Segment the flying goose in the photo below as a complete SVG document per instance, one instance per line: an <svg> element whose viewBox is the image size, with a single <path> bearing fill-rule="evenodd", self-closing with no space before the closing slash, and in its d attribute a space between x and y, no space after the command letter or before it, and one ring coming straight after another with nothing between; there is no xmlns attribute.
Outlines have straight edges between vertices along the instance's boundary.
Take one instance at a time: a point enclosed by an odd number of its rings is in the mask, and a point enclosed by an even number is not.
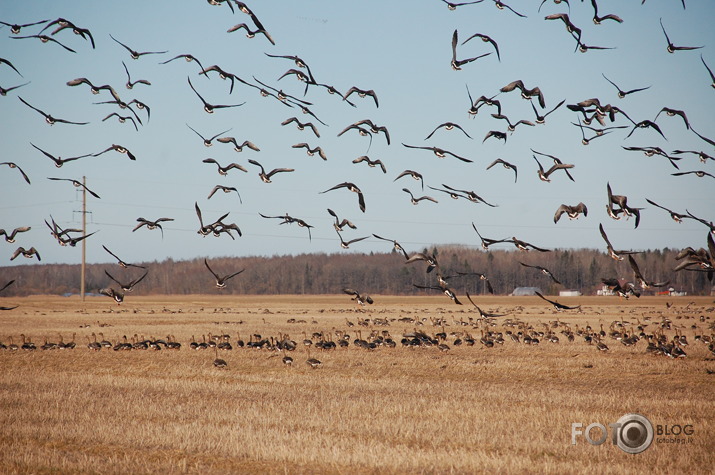
<svg viewBox="0 0 715 475"><path fill-rule="evenodd" d="M502 120L506 120L507 124L507 130L513 133L518 125L522 124L530 126L536 126L533 122L523 119L518 120L516 123L512 124L510 120L506 115L500 114L491 114L492 117L498 119Z"/></svg>
<svg viewBox="0 0 715 475"><path fill-rule="evenodd" d="M438 130L442 128L449 131L455 129L459 130L467 137L471 139L472 137L459 125L453 122L445 122L440 124L434 128L424 140L427 140L432 137L434 133Z"/></svg>
<svg viewBox="0 0 715 475"><path fill-rule="evenodd" d="M10 92L13 90L17 89L26 85L30 83L30 81L27 82L19 85L6 88L0 86L0 96L5 96Z"/></svg>
<svg viewBox="0 0 715 475"><path fill-rule="evenodd" d="M228 280L241 273L246 269L242 269L236 272L228 274L224 276L221 276L211 269L206 258L204 260L205 265L214 277L215 279L216 286L219 290L225 288Z"/></svg>
<svg viewBox="0 0 715 475"><path fill-rule="evenodd" d="M621 89L621 88L608 78L602 72L602 76L611 84L616 88L618 92L617 94L620 99L624 98L628 95L633 93L638 92L649 89L651 86L644 87L628 90L626 91Z"/></svg>
<svg viewBox="0 0 715 475"><path fill-rule="evenodd" d="M265 171L264 167L258 162L252 159L249 159L248 162L261 168L261 172L260 170L259 176L264 183L271 183L271 178L274 174L284 172L294 172L295 170L291 168L276 168L267 173Z"/></svg>
<svg viewBox="0 0 715 475"><path fill-rule="evenodd" d="M238 188L232 187L230 187L222 185L215 185L211 192L209 194L207 198L208 199L210 199L216 192L220 190L227 194L233 191L235 191L237 194L239 198L240 203L242 204L242 200L240 194L237 189Z"/></svg>
<svg viewBox="0 0 715 475"><path fill-rule="evenodd" d="M117 117L117 118L120 123L124 123L128 120L131 121L137 132L138 128L136 122L133 117L129 116L122 116L116 112L114 112L109 114L104 118L102 120L103 122L111 118L112 117Z"/></svg>
<svg viewBox="0 0 715 475"><path fill-rule="evenodd" d="M575 166L572 164L555 163L549 170L545 171L543 167L535 155L532 155L539 167L537 173L539 177L542 181L549 182L551 181L549 177L555 171L563 169L566 170ZM575 181L570 175L572 181Z"/></svg>
<svg viewBox="0 0 715 475"><path fill-rule="evenodd" d="M512 242L519 250L524 251L529 251L531 247L531 249L541 252L550 252L549 249L540 248L529 243L518 239L516 237L512 237L510 242ZM508 242L510 241L505 241Z"/></svg>
<svg viewBox="0 0 715 475"><path fill-rule="evenodd" d="M635 286L631 283L627 283L621 284L618 279L613 278L607 279L602 277L601 282L610 290L617 293L621 297L628 299L632 294L638 298L640 297L640 293L636 291Z"/></svg>
<svg viewBox="0 0 715 475"><path fill-rule="evenodd" d="M674 173L671 173L672 176L682 176L684 175L693 174L701 178L707 176L714 178L715 178L715 175L712 174L702 170L697 170L695 171L690 171Z"/></svg>
<svg viewBox="0 0 715 475"><path fill-rule="evenodd" d="M139 277L128 282L121 282L112 276L109 272L105 270L105 274L113 281L118 284L123 291L127 292L131 292L136 284L137 284L147 276L148 272L147 270Z"/></svg>
<svg viewBox="0 0 715 475"><path fill-rule="evenodd" d="M41 35L37 34L38 35L16 36L12 36L9 38L16 39L22 39L37 38L43 43L53 42L59 45L69 52L76 53L74 49L68 47L57 40L49 36L45 35Z"/></svg>
<svg viewBox="0 0 715 475"><path fill-rule="evenodd" d="M340 242L340 246L344 249L349 249L350 244L361 241L368 238L370 236L366 236L358 238L357 238L347 241L344 240L341 233L336 230L337 235L339 236Z"/></svg>
<svg viewBox="0 0 715 475"><path fill-rule="evenodd" d="M409 264L420 260L425 261L427 264L426 272L429 273L433 271L434 269L439 267L436 256L432 254L429 255L425 253L418 252L409 257L405 262L405 264Z"/></svg>
<svg viewBox="0 0 715 475"><path fill-rule="evenodd" d="M564 204L561 204L555 213L554 218L554 223L557 223L563 214L566 213L570 220L577 219L580 213L586 216L588 211L586 205L580 201L578 204L573 206Z"/></svg>
<svg viewBox="0 0 715 475"><path fill-rule="evenodd" d="M559 303L559 302L548 299L542 295L542 294L537 291L533 292L542 299L548 302L553 305L553 306L557 311L566 310L580 310L581 306L580 305L576 306L569 306L562 304Z"/></svg>
<svg viewBox="0 0 715 475"><path fill-rule="evenodd" d="M714 89L715 87L715 75L713 72L704 60L704 59L701 53L700 57L703 64L707 70L710 76L711 80L711 85ZM2 61L0 58L0 63L2 63Z"/></svg>
<svg viewBox="0 0 715 475"><path fill-rule="evenodd" d="M379 236L375 234L373 234L374 237L378 239L387 241L392 243L393 245L394 250L397 251L401 252L404 256L406 260L410 259L404 248L395 240L390 239Z"/></svg>
<svg viewBox="0 0 715 475"><path fill-rule="evenodd" d="M655 122L659 115L664 111L668 116L673 117L677 115L681 117L685 125L688 130L690 129L690 125L685 112L682 110L673 109L668 107L663 107L657 114L654 119Z"/></svg>
<svg viewBox="0 0 715 475"><path fill-rule="evenodd" d="M517 173L517 166L508 162L507 162L500 158L498 158L492 162L486 169L488 170L490 169L497 164L502 164L504 168L513 170L515 174L515 184L517 181L518 176Z"/></svg>
<svg viewBox="0 0 715 475"><path fill-rule="evenodd" d="M293 217L287 214L280 216L267 216L260 213L259 214L261 217L269 219L280 219L283 221L278 224L289 224L296 223L299 227L303 227L307 229L309 234L309 240L313 241L310 229L314 227L309 224L302 219Z"/></svg>
<svg viewBox="0 0 715 475"><path fill-rule="evenodd" d="M456 3L450 2L446 0L442 0L442 2L446 4L449 10L454 11L459 6L469 5L474 4L480 3L484 0L473 0L475 1Z"/></svg>
<svg viewBox="0 0 715 475"><path fill-rule="evenodd" d="M248 140L245 140L239 145L235 137L217 137L216 140L221 143L230 143L234 145L234 150L237 152L242 152L244 147L248 148L255 151L261 151L255 144Z"/></svg>
<svg viewBox="0 0 715 475"><path fill-rule="evenodd" d="M542 109L545 108L545 101L544 96L539 87L535 87L531 89L526 88L522 80L516 80L504 86L499 90L502 92L510 92L518 88L521 92L522 98L529 100L533 97L536 96Z"/></svg>
<svg viewBox="0 0 715 475"><path fill-rule="evenodd" d="M215 159L211 158L207 158L202 161L204 163L211 163L215 164L218 168L218 173L223 176L226 176L230 170L235 168L244 172L247 172L247 169L240 165L235 163L231 163L226 166L221 166Z"/></svg>
<svg viewBox="0 0 715 475"><path fill-rule="evenodd" d="M551 271L544 267L536 265L532 265L526 264L520 261L519 262L520 264L525 267L533 268L538 270L543 274L549 277L557 284L562 284L555 277Z"/></svg>
<svg viewBox="0 0 715 475"><path fill-rule="evenodd" d="M292 148L305 148L308 156L313 156L317 153L324 161L327 161L327 157L325 153L322 148L318 146L311 148L309 144L305 143L292 144Z"/></svg>
<svg viewBox="0 0 715 475"><path fill-rule="evenodd" d="M500 54L498 46L495 40L487 35L479 33L475 33L461 43L463 45L472 39L477 37L486 43L490 43L494 48L499 61L500 61Z"/></svg>
<svg viewBox="0 0 715 475"><path fill-rule="evenodd" d="M596 0L591 0L591 3L594 9L593 21L595 25L600 25L602 21L609 19L613 20L621 24L623 21L620 17L614 14L609 14L602 16L598 16L598 6Z"/></svg>
<svg viewBox="0 0 715 475"><path fill-rule="evenodd" d="M504 314L497 314L488 312L484 312L481 308L477 306L473 300L472 300L470 295L467 291L465 293L468 299L473 305L477 310L479 313L481 318L496 318L501 317L506 315Z"/></svg>
<svg viewBox="0 0 715 475"><path fill-rule="evenodd" d="M414 196L410 190L406 188L401 189L410 195L411 200L410 200L413 205L417 205L420 201L424 200L428 200L434 202L434 203L438 203L438 202L435 198L428 196L424 196L416 198Z"/></svg>
<svg viewBox="0 0 715 475"><path fill-rule="evenodd" d="M82 188L88 192L93 196L99 199L100 199L100 196L91 190L87 187L81 182L77 180L71 179L62 178L48 177L49 180L58 181L68 181L72 183L74 187L81 188Z"/></svg>
<svg viewBox="0 0 715 475"><path fill-rule="evenodd" d="M239 104L223 105L217 105L208 103L196 90L193 86L189 78L187 76L187 80L191 88L201 101L203 103L205 112L212 114L216 109L237 107L241 106L245 104L245 102Z"/></svg>
<svg viewBox="0 0 715 475"><path fill-rule="evenodd" d="M344 226L348 225L347 226L352 229L357 229L357 226L352 223L352 222L345 218L341 221L336 214L332 209L328 208L327 210L329 214L335 218L334 228L338 231L342 231Z"/></svg>
<svg viewBox="0 0 715 475"><path fill-rule="evenodd" d="M405 176L410 176L421 183L422 190L424 190L424 183L423 176L419 173L415 171L411 170L405 170L399 174L393 181L393 182Z"/></svg>
<svg viewBox="0 0 715 475"><path fill-rule="evenodd" d="M108 253L117 260L117 264L121 267L125 269L129 267L135 267L139 268L146 269L146 267L128 263L124 261L117 256L106 247L107 246L102 245L102 246L107 253Z"/></svg>
<svg viewBox="0 0 715 475"><path fill-rule="evenodd" d="M284 126L289 124L295 122L298 129L302 131L307 127L311 129L314 134L317 138L320 138L320 135L315 125L311 122L304 123L299 120L295 117L290 117L282 122L281 125Z"/></svg>
<svg viewBox="0 0 715 475"><path fill-rule="evenodd" d="M505 132L493 130L489 130L491 131L488 131L483 140L483 144L488 138L493 137L499 140L503 140L506 144L507 139L507 135Z"/></svg>
<svg viewBox="0 0 715 475"><path fill-rule="evenodd" d="M271 36L266 30L262 28L258 28L255 30L251 30L249 26L243 22L239 24L235 25L228 29L227 32L231 33L241 29L246 29L246 37L251 39L255 37L256 34L263 34L273 46L275 42Z"/></svg>
<svg viewBox="0 0 715 475"><path fill-rule="evenodd" d="M371 96L375 103L376 107L380 108L379 107L378 99L375 91L371 89L367 90L361 89L353 85L345 94L343 97L343 100L347 101L347 99L351 94L356 93L359 97L364 98L367 96Z"/></svg>
<svg viewBox="0 0 715 475"><path fill-rule="evenodd" d="M29 177L27 175L16 163L12 162L0 162L0 165L6 165L10 168L12 169L16 169L20 172L24 179L28 184L31 184Z"/></svg>
<svg viewBox="0 0 715 475"><path fill-rule="evenodd" d="M689 216L685 214L675 212L658 204L651 200L646 198L646 201L652 205L662 209L668 212L673 220L678 223L681 223L684 218L688 218Z"/></svg>
<svg viewBox="0 0 715 475"><path fill-rule="evenodd" d="M1 21L0 20L0 24L6 26L10 27L11 33L15 35L19 34L22 28L46 23L51 20L43 20L39 21L25 24L13 24Z"/></svg>
<svg viewBox="0 0 715 475"><path fill-rule="evenodd" d="M472 160L459 156L451 152L444 149L438 147L422 146L415 146L402 143L403 146L408 148L428 150L432 151L435 155L440 158L444 158L446 155L450 155L464 162L472 163Z"/></svg>
<svg viewBox="0 0 715 475"><path fill-rule="evenodd" d="M213 140L227 132L228 132L233 129L231 128L223 131L209 138L206 138L201 134L193 128L186 123L187 127L189 128L197 135L203 140L203 144L207 147L209 147L213 145Z"/></svg>
<svg viewBox="0 0 715 475"><path fill-rule="evenodd" d="M163 217L153 221L146 219L142 217L138 217L136 221L140 223L134 227L132 232L134 232L145 225L149 230L157 229L156 228L160 229L163 239L163 228L160 223L163 222L174 221L174 218L167 218Z"/></svg>
<svg viewBox="0 0 715 475"><path fill-rule="evenodd" d="M446 286L426 286L415 284L413 284L414 287L422 289L426 289L437 290L443 293L449 297L455 304L462 305L457 296L455 292L450 288Z"/></svg>
<svg viewBox="0 0 715 475"><path fill-rule="evenodd" d="M54 162L56 167L59 168L65 163L71 161L90 156L93 154L87 154L79 156L62 159L61 157L56 157L43 150L32 143L29 144L32 146Z"/></svg>
<svg viewBox="0 0 715 475"><path fill-rule="evenodd" d="M702 46L695 47L689 46L675 46L669 38L663 25L662 19L661 17L660 23L662 30L666 38L668 44L666 49L669 53L673 53L680 50L689 50L700 49L704 47Z"/></svg>
<svg viewBox="0 0 715 475"><path fill-rule="evenodd" d="M636 251L615 250L609 240L601 223L599 223L599 230L603 239L606 243L609 256L614 260L621 261L625 259L624 255L632 254L636 254L640 252Z"/></svg>
<svg viewBox="0 0 715 475"><path fill-rule="evenodd" d="M101 294L107 296L113 299L117 304L121 304L124 299L124 293L116 290L110 287L111 288L104 288L97 290Z"/></svg>
<svg viewBox="0 0 715 475"><path fill-rule="evenodd" d="M15 242L15 238L17 234L29 231L32 227L26 226L22 227L18 227L9 232L4 229L0 229L0 236L4 236L6 242L11 244Z"/></svg>
<svg viewBox="0 0 715 475"><path fill-rule="evenodd" d="M293 55L273 55L268 53L264 53L266 56L274 58L280 58L292 60L298 68L306 69L308 76L309 82L316 83L316 82L312 74L308 65L304 60L297 56Z"/></svg>
<svg viewBox="0 0 715 475"><path fill-rule="evenodd" d="M643 290L646 290L653 287L662 287L667 286L670 282L669 280L664 282L657 282L647 281L643 276L639 269L638 265L632 255L628 255L628 260L637 281Z"/></svg>
<svg viewBox="0 0 715 475"><path fill-rule="evenodd" d="M491 207L497 207L497 205L494 205L487 202L473 191L464 190L456 189L445 184L441 184L447 189L453 192L464 193L464 197L470 201L477 203L483 203Z"/></svg>
<svg viewBox="0 0 715 475"><path fill-rule="evenodd" d="M214 232L214 235L218 235L217 226L223 225L222 220L226 218L230 213L226 213L222 215L219 219L210 224L206 225L204 224L201 210L199 207L197 202L195 202L195 211L199 220L200 227L197 233L203 235L201 236L206 236ZM240 236L242 233L236 228ZM233 237L230 232L229 233L230 236Z"/></svg>
<svg viewBox="0 0 715 475"><path fill-rule="evenodd" d="M567 30L571 35L575 39L579 42L582 34L582 30L574 25L571 21L568 14L564 13L558 13L545 16L545 20L561 20L565 25Z"/></svg>
<svg viewBox="0 0 715 475"><path fill-rule="evenodd" d="M350 299L356 301L359 305L363 306L367 303L368 304L373 304L374 302L372 298L368 295L362 295L357 291L353 289L349 288L343 288L342 291L347 294L354 296Z"/></svg>
<svg viewBox="0 0 715 475"><path fill-rule="evenodd" d="M194 56L190 54L180 54L166 61L159 63L160 64L166 64L180 58L184 58L186 62L196 62L201 70L199 74L204 74L208 78L207 72L205 72L203 67L199 60Z"/></svg>
<svg viewBox="0 0 715 475"><path fill-rule="evenodd" d="M247 85L251 85L237 76L231 73L224 70L218 65L212 65L212 66L202 69L199 74L204 74L208 79L208 72L216 71L219 76L222 80L230 79L230 86L229 93L231 94L233 90L235 84L235 80L238 80L243 83Z"/></svg>
<svg viewBox="0 0 715 475"><path fill-rule="evenodd" d="M24 257L29 258L36 257L38 261L42 261L39 253L34 246L26 250L24 247L20 246L14 252L10 260L12 261L20 255Z"/></svg>
<svg viewBox="0 0 715 475"><path fill-rule="evenodd" d="M74 125L87 125L89 122L75 122L53 117L52 115L48 114L26 102L22 97L18 96L18 99L26 105L40 114L45 117L45 121L50 125L54 125L56 123L64 123Z"/></svg>
<svg viewBox="0 0 715 475"><path fill-rule="evenodd" d="M125 83L125 87L130 90L137 84L151 85L151 82L145 79L141 79L134 81L131 80L131 76L125 63L122 61L127 77L127 82Z"/></svg>
<svg viewBox="0 0 715 475"><path fill-rule="evenodd" d="M369 167L373 168L379 166L383 173L387 174L386 168L384 164L381 160L377 159L372 161L368 156L364 155L357 158L351 162L355 164L363 162L367 163Z"/></svg>
<svg viewBox="0 0 715 475"><path fill-rule="evenodd" d="M112 145L102 151L91 155L94 156L99 156L109 151L115 151L119 153L126 154L130 160L136 161L136 156L132 154L128 149L121 145L116 144L112 144Z"/></svg>
<svg viewBox="0 0 715 475"><path fill-rule="evenodd" d="M133 59L139 59L140 56L151 54L163 54L169 51L157 51L139 52L132 49L115 38L110 34L110 37L117 43L126 49L130 54Z"/></svg>
<svg viewBox="0 0 715 475"><path fill-rule="evenodd" d="M517 12L511 7L505 3L500 0L493 0L497 9L502 10L505 8L511 11L518 16L526 19L526 15L520 14L522 13Z"/></svg>
<svg viewBox="0 0 715 475"><path fill-rule="evenodd" d="M456 71L462 69L461 66L472 62L483 57L490 55L492 53L487 53L474 57L461 60L457 60L456 53L456 49L458 41L458 31L459 30L455 29L452 36L452 52L451 65L452 69Z"/></svg>
<svg viewBox="0 0 715 475"><path fill-rule="evenodd" d="M677 149L679 150L675 150L671 153L676 154L692 154L697 155L699 159L702 163L706 163L708 159L715 160L715 157L709 155L702 151L690 150L681 150Z"/></svg>
<svg viewBox="0 0 715 475"><path fill-rule="evenodd" d="M481 245L484 250L488 250L488 247L494 244L500 243L511 242L508 238L497 240L496 239L484 238L479 232L476 227L472 221L472 226L473 228L480 238L481 242Z"/></svg>
<svg viewBox="0 0 715 475"><path fill-rule="evenodd" d="M461 276L475 276L479 277L480 280L484 281L487 287L488 292L493 295L494 294L494 290L492 285L486 274L482 273L472 272L461 272L457 271L457 274Z"/></svg>
<svg viewBox="0 0 715 475"><path fill-rule="evenodd" d="M320 194L327 193L327 192L341 188L345 188L357 194L358 196L358 202L360 210L364 213L366 208L364 196L361 190L353 183L348 182L344 182L330 188L327 190L320 192Z"/></svg>

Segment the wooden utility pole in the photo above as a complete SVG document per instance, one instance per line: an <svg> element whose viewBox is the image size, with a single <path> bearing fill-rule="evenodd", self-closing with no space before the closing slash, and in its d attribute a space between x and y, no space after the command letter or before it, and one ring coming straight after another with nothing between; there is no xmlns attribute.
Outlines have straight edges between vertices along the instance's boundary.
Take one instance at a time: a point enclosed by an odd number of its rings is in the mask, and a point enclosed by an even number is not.
<svg viewBox="0 0 715 475"><path fill-rule="evenodd" d="M83 239L82 242L81 275L80 292L81 300L84 301L85 299L85 277L86 255L86 239ZM83 185L82 202L82 230L83 236L86 236L86 178L87 177L83 176Z"/></svg>

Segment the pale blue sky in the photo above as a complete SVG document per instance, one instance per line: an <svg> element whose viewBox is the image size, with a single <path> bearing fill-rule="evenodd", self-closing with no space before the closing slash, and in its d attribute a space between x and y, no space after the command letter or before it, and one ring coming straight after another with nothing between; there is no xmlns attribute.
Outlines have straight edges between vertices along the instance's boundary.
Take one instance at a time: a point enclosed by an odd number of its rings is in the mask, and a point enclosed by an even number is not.
<svg viewBox="0 0 715 475"><path fill-rule="evenodd" d="M545 248L604 248L597 226L602 222L616 248L704 247L707 228L691 219L676 225L665 212L648 205L646 198L677 211L715 220L715 178L671 175L675 170L665 158L624 151L621 146L659 146L669 153L676 149L715 151L684 126L682 120L661 114L657 121L668 141L651 129L617 130L583 147L575 113L562 106L541 125L519 128L504 142L483 136L490 130L506 131L506 124L489 116L495 109L483 106L474 120L468 116L467 85L473 97L495 95L501 87L517 79L543 90L548 111L565 98L568 105L593 97L620 107L634 120L653 120L662 107L685 110L691 125L704 136L714 138L715 91L700 56L715 69L715 4L689 1L685 11L677 0L599 1L599 14L615 13L625 21L593 25L591 2L571 1L570 16L586 44L616 49L581 53L562 22L544 20L545 15L569 11L566 5L524 0L509 3L527 19L496 8L491 0L450 11L441 0L413 2L254 1L248 4L275 40L274 47L261 34L250 40L243 30L228 34L225 30L242 22L254 27L248 15L201 1L128 1L119 3L32 1L5 3L0 10L0 22L23 23L62 17L93 33L96 50L68 29L52 36L78 53L35 39L12 39L8 26L0 29L0 57L10 60L23 76L0 64L0 87L31 83L0 97L0 128L3 138L2 161L15 161L32 179L28 186L16 171L0 166L0 228L33 227L13 244L0 242L0 267L37 261L8 260L17 245L37 247L46 263L79 263L81 249L58 246L43 222L51 216L63 227L80 226L80 195L69 183L49 181L46 177L87 178L87 184L101 199L88 198L88 232L98 232L87 240L88 262L111 262L102 244L129 261L279 254L388 251L391 245L371 237L342 251L327 208L354 222L359 228L342 232L345 240L376 234L400 241L409 252L451 243L479 246L471 222L488 238L516 237ZM314 104L310 108L328 127L238 82L230 95L228 81L200 76L197 64L177 60L163 66L158 63L187 52L197 57L205 68L214 64L252 83L254 78ZM93 103L112 98L107 94L92 95L87 86L69 87L64 83L78 77L113 86L126 103L135 98L151 106L151 116L136 132L131 124L102 119L118 107ZM316 80L345 92L352 86L376 91L380 106L352 95L355 108L321 88L311 87L303 98L303 86L293 75L277 81L295 63L263 54L296 55L307 61ZM369 140L353 130L338 137L343 128L363 118L388 127L392 144L388 146L382 134L374 135L368 157L384 161L388 174L351 160L366 154ZM539 181L531 148L574 164L575 184L557 172L550 184ZM638 230L632 220L613 221L605 213L607 182L633 206L644 208ZM208 222L229 211L226 222L238 224L244 237L200 237L194 202L199 204ZM472 190L497 207L491 208L424 188L408 177L392 182L406 168L423 173L426 185ZM100 152L112 144L122 144L137 156L135 163L116 151L71 162L58 169L29 143L62 157ZM186 123L208 137L230 128L226 135L254 142L262 151L234 152L230 145L218 143L207 149ZM513 121L534 118L531 106L517 91L499 95L503 113ZM559 204L586 203L589 216L552 223ZM458 59L493 52L455 72L450 66L452 32L459 30ZM266 168L291 167L296 172L275 175L272 184L262 184L248 158L262 162ZM473 160L472 164L403 147L400 143L441 147ZM133 230L137 218L172 217L164 231ZM46 124L41 116L20 102L18 96L52 115L90 125ZM367 212L359 211L356 196L345 189L318 193L347 180L364 191ZM219 177L214 166L202 163L209 156L223 164L237 162L249 170ZM259 216L289 214L313 225L311 241L304 229ZM685 154L679 171L702 170L715 174L715 165ZM186 79L212 104L246 104L207 115ZM280 123L291 116L315 122L322 137ZM476 32L489 35L500 44L501 63L488 44L475 39L462 46L461 42ZM468 139L458 131L438 130L428 142L424 139L440 122L458 122L474 139ZM701 50L668 53L659 18L675 45L704 46ZM327 162L290 146L302 142L325 149ZM109 34L136 50L169 52L132 59ZM602 73L625 89L651 87L620 100ZM518 183L509 169L485 167L498 157L518 165ZM412 205L402 187L439 200ZM127 91L123 60L134 78L152 81ZM242 195L218 193L206 199L216 184L236 187ZM42 26L24 28L19 36L37 34ZM620 116L614 125L631 125Z"/></svg>

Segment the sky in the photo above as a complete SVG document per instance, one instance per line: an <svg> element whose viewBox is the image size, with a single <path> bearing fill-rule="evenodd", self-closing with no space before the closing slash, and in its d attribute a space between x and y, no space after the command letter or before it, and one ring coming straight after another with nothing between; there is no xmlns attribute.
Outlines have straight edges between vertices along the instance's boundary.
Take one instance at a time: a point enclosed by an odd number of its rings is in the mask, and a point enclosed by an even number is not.
<svg viewBox="0 0 715 475"><path fill-rule="evenodd" d="M706 247L707 227L693 220L675 223L666 212L647 203L646 198L678 212L715 220L715 178L671 174L699 169L715 175L715 164L685 153L675 169L666 158L622 149L633 146L702 151L715 157L715 148L686 128L682 119L661 113L656 121L665 138L651 128L636 128L620 113L610 126L623 126L582 146L577 114L565 106L592 98L618 107L636 122L654 119L663 107L685 111L692 129L715 140L715 90L702 60L715 69L715 3L672 0L599 1L599 14L615 13L624 21L594 24L591 2L543 2L514 0L508 4L526 18L496 7L492 0L449 10L442 0L338 2L328 1L254 1L248 5L276 43L272 45L263 34L247 39L244 30L226 31L241 22L255 29L251 16L203 1L126 1L99 9L93 1L27 1L2 4L0 21L15 24L63 18L91 32L97 48L68 29L51 36L77 53L52 42L12 37L38 34L45 25L28 26L15 36L7 26L0 29L0 57L10 61L22 75L0 63L0 87L27 84L0 97L1 162L15 162L31 177L28 185L16 170L0 165L0 228L32 227L12 244L0 240L0 266L37 263L24 257L9 261L17 246L37 248L44 263L80 263L81 247L59 246L44 222L53 219L64 228L81 228L81 193L69 183L48 177L82 180L102 198L87 198L87 263L112 262L103 245L131 263L208 257L390 251L391 244L372 237L372 233L398 241L410 252L453 244L480 247L473 223L486 238L518 238L544 248L606 248L597 227L602 223L614 247L621 249ZM541 125L519 125L512 134L487 105L470 117L470 97L493 96L515 79L542 90L547 112L565 100ZM260 81L306 102L319 120L237 81L233 89L214 72L205 77L196 63L182 60L159 64L181 54L193 54L204 67L216 65L250 83ZM110 84L125 103L137 99L150 107L151 116L135 108L144 125L102 119L113 112L128 114L114 104L94 104L113 99L106 90L94 96L87 85L68 87L67 82L83 76L96 85ZM266 55L296 55L306 61L315 80L345 93L352 87L375 91L379 104L352 93L348 102L317 85L308 88L293 75L279 78L296 64L291 60ZM612 220L605 211L607 183L632 206L643 208L637 230L632 219ZM499 93L502 111L512 122L535 119L532 104L516 91ZM553 155L572 165L573 182L560 170L547 183L539 180L532 150ZM229 212L224 223L236 223L243 236L200 236L195 202L208 223ZM69 162L58 168L31 144L61 158L98 153L116 143L128 148L137 160L113 151ZM581 52L561 21L544 17L567 12L587 45L614 48ZM215 140L209 148L188 126L207 138L217 134L253 142L261 151L236 150ZM355 128L337 136L346 127L365 118L389 129L390 146L382 133L362 137ZM368 237L342 250L328 207L358 227L342 231L344 241ZM559 204L586 203L589 215L552 222ZM442 185L476 193L495 207L449 198ZM250 158L267 168L293 168L295 172L275 174L271 183L262 183ZM453 31L458 30L457 59L489 54L455 70L451 68ZM401 145L437 146L473 161L469 163ZM359 210L357 195L344 188L321 193L346 181L356 184L365 195L366 211ZM281 122L293 116L316 124L321 137ZM18 98L54 116L88 125L50 124ZM287 214L313 225L309 236L305 228L261 217ZM160 230L134 229L140 219L174 218ZM186 78L210 104L241 105L207 114ZM246 167L221 177L206 158ZM303 142L323 148L327 161L291 146ZM388 172L351 161L363 155L383 161ZM668 53L660 20L674 45L704 48ZM499 44L500 59L491 45L476 38L462 45L474 33L487 34ZM486 169L497 157L517 165L518 177L500 166ZM423 174L425 189L409 177L394 179L408 168ZM413 205L403 188L437 199ZM624 90L649 87L620 99L604 75ZM136 51L166 52L133 58L110 35ZM466 131L438 129L428 141L427 135L445 121L457 123ZM132 78L150 81L127 90L123 61ZM207 195L218 184L237 188L238 193ZM491 130L507 132L507 141L484 137Z"/></svg>

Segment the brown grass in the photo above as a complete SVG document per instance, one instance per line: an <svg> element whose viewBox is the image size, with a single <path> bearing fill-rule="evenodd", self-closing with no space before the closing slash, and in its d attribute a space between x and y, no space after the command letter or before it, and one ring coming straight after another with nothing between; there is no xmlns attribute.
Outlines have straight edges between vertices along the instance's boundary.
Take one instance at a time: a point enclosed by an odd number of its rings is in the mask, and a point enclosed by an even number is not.
<svg viewBox="0 0 715 475"><path fill-rule="evenodd" d="M678 329L688 337L687 358L675 359L645 353L645 340L630 348L606 336L610 351L603 353L580 339L528 346L507 340L502 346L454 346L452 332L468 331L479 340L480 328L461 324L479 316L471 306L456 306L445 297L404 297L374 296L376 303L361 314L347 296L225 296L130 297L119 307L106 298L33 297L8 299L21 307L0 314L0 340L7 345L10 335L17 344L23 333L39 346L45 339L69 341L76 331L75 350L0 351L0 464L4 473L85 472L203 472L372 473L376 472L623 473L709 473L715 448L714 420L715 357L704 344L694 341L695 334L711 335L715 312L712 298L678 298L669 310L662 298L557 298L561 303L582 305L584 313L553 313L548 305L533 297L487 297L477 301L481 308L506 314L492 330L505 332L504 319L515 317L541 331L549 321L568 322L573 329L590 325L597 331L617 320L647 323L649 333L666 317L672 320L669 337ZM628 455L608 442L595 447L581 438L571 446L571 422L609 424L630 411L643 414L656 425L693 424L692 443L677 445L656 442L642 454ZM226 370L213 367L214 350L194 351L187 348L192 336L229 333L234 343L238 333L246 342L253 333L270 336L287 333L299 343L293 367L284 367L279 352L242 348L218 353L229 364ZM183 345L181 351L90 351L85 344L93 331L116 343L121 337L174 335ZM309 355L323 361L323 367L313 370L307 365L302 333L336 330L350 332L350 348L323 352L313 348ZM365 339L373 326L347 326L361 318L389 318L390 325L373 328L388 331L399 344L370 351L352 345L359 329ZM450 350L442 353L436 348L402 348L401 334L417 328L432 334L443 330L431 321L445 318ZM402 317L418 318L422 325L399 322Z"/></svg>

